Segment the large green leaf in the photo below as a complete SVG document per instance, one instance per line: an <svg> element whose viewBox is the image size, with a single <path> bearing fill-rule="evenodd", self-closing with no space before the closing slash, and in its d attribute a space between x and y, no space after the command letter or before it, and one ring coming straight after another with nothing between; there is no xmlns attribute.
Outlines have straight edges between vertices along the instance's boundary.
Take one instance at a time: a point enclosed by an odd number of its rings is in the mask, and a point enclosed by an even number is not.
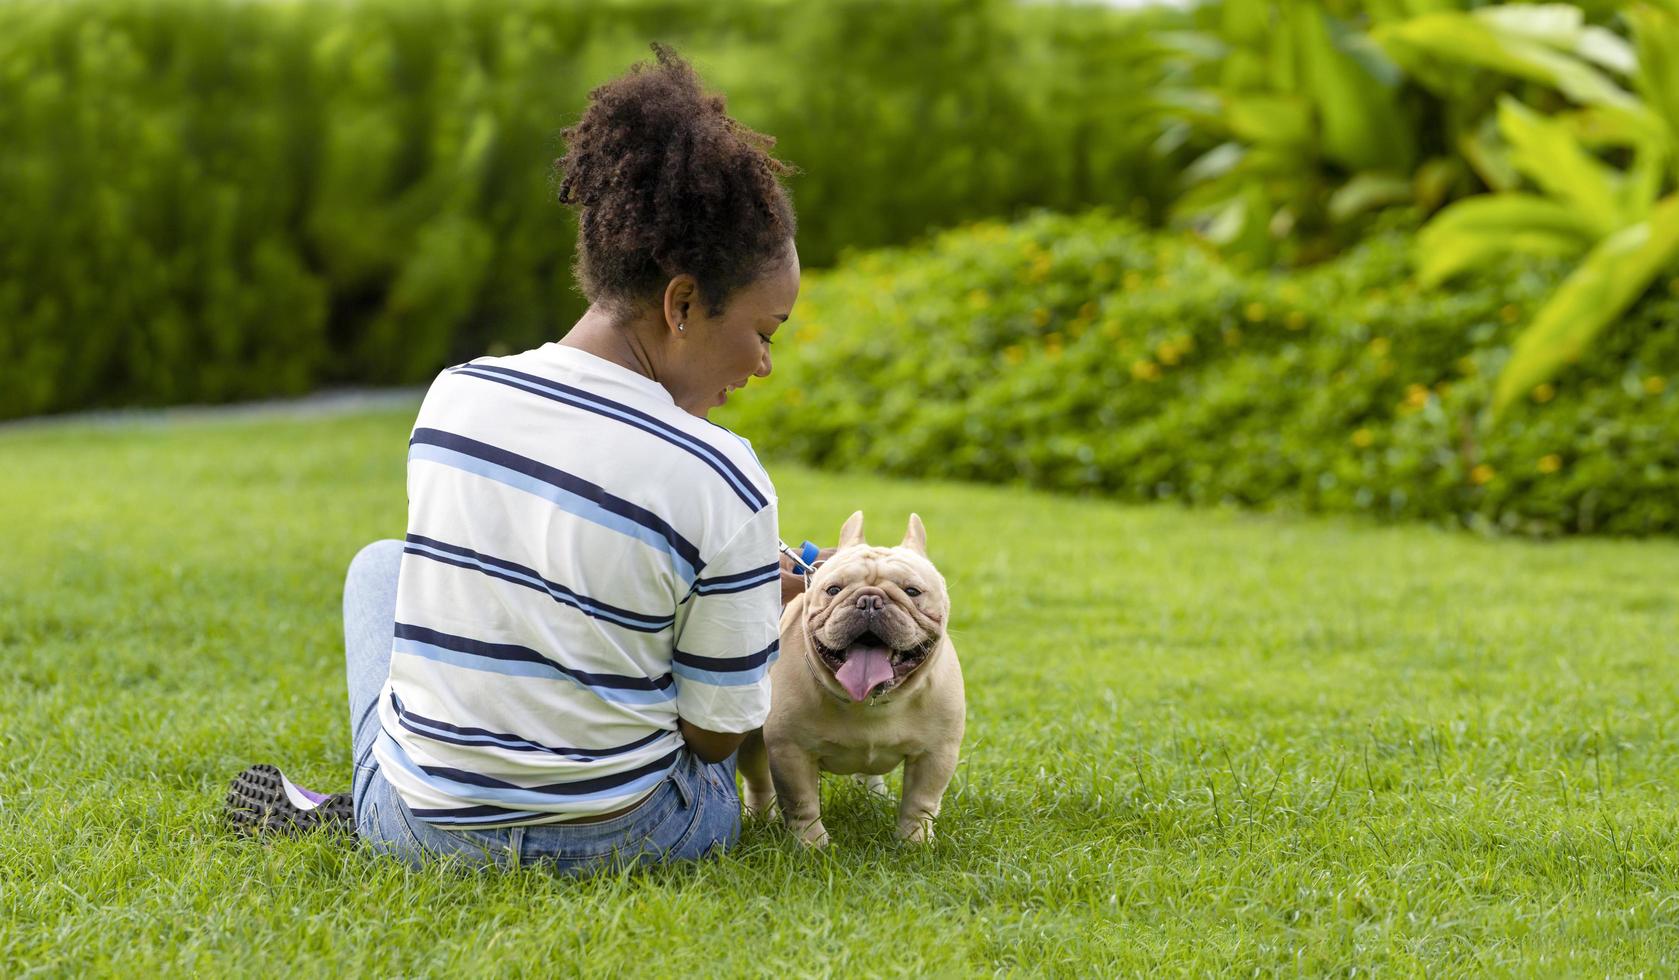
<svg viewBox="0 0 1679 980"><path fill-rule="evenodd" d="M1418 235L1415 253L1418 276L1425 285L1433 286L1494 256L1517 252L1540 255L1570 255L1584 253L1599 237L1593 227L1572 208L1556 201L1533 195L1513 193L1474 197L1447 206Z"/></svg>
<svg viewBox="0 0 1679 980"><path fill-rule="evenodd" d="M1310 146L1313 134L1310 106L1300 97L1262 93L1243 93L1227 97L1225 101L1225 122L1235 136L1252 143L1276 143L1303 147Z"/></svg>
<svg viewBox="0 0 1679 980"><path fill-rule="evenodd" d="M1397 99L1397 87L1376 76L1344 46L1349 32L1315 4L1299 4L1289 7L1290 26L1303 66L1305 79L1318 110L1323 156L1351 170L1391 169L1408 171L1414 166L1416 154L1412 126L1401 113ZM1378 52L1364 52L1363 58L1376 57Z"/></svg>
<svg viewBox="0 0 1679 980"><path fill-rule="evenodd" d="M1575 102L1588 105L1621 105L1635 110L1640 108L1637 99L1584 59L1523 34L1512 31L1493 20L1455 11L1422 15L1404 22L1380 25L1371 33L1374 39L1399 60L1410 61L1420 54L1466 63L1546 84L1555 88Z"/></svg>
<svg viewBox="0 0 1679 980"><path fill-rule="evenodd" d="M1577 240L1538 229L1507 233L1467 232L1451 236L1444 236L1434 248L1425 252L1420 249L1415 253L1419 282L1432 287L1456 274L1492 263L1513 253L1522 255L1567 257L1579 254L1584 249Z"/></svg>
<svg viewBox="0 0 1679 980"><path fill-rule="evenodd" d="M1679 18L1672 11L1639 2L1623 12L1631 28L1639 64L1635 79L1636 87L1647 103L1664 124L1669 146L1679 145Z"/></svg>
<svg viewBox="0 0 1679 980"><path fill-rule="evenodd" d="M1660 201L1648 218L1603 240L1565 281L1514 343L1510 360L1500 374L1492 403L1495 418L1505 411L1512 402L1578 358L1600 331L1628 308L1679 255L1679 194Z"/></svg>
<svg viewBox="0 0 1679 980"><path fill-rule="evenodd" d="M1556 199L1570 203L1597 231L1599 237L1613 232L1638 216L1623 213L1618 174L1587 151L1566 125L1543 117L1516 100L1507 96L1500 99L1498 110L1499 126L1511 148L1511 162L1522 172Z"/></svg>
<svg viewBox="0 0 1679 980"><path fill-rule="evenodd" d="M1365 172L1355 175L1330 196L1327 207L1331 219L1338 222L1345 221L1353 217L1385 206L1410 202L1416 197L1415 183L1408 177L1393 173Z"/></svg>
<svg viewBox="0 0 1679 980"><path fill-rule="evenodd" d="M1457 142L1457 148L1479 177L1491 190L1501 192L1517 190L1521 185L1521 175L1511 163L1509 148L1498 135L1496 120L1489 115L1477 126L1461 133Z"/></svg>

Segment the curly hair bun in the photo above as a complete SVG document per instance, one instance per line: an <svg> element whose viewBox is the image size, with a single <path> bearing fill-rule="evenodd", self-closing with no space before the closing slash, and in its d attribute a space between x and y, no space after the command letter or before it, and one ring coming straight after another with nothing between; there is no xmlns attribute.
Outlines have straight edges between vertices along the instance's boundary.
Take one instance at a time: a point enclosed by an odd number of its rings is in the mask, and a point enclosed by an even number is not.
<svg viewBox="0 0 1679 980"><path fill-rule="evenodd" d="M720 314L729 295L758 277L781 258L796 229L795 213L781 178L796 169L769 154L776 140L747 128L726 114L724 97L706 93L694 68L667 45L654 43L655 64L635 64L628 73L593 90L581 120L562 132L568 150L556 163L559 202L579 208L578 258L574 273L589 302L633 308L656 300L670 279L684 272L694 276L713 316Z"/></svg>

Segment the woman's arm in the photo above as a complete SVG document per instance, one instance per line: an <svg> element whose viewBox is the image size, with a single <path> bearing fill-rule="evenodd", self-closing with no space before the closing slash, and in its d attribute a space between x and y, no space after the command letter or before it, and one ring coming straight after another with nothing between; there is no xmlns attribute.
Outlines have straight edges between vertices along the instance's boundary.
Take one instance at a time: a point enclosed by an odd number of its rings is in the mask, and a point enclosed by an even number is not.
<svg viewBox="0 0 1679 980"><path fill-rule="evenodd" d="M745 738L747 733L722 733L710 731L693 726L685 719L679 719L679 730L689 750L703 762L713 764L723 761L733 754Z"/></svg>
<svg viewBox="0 0 1679 980"><path fill-rule="evenodd" d="M746 733L720 733L699 728L679 717L679 730L689 750L703 762L713 764L723 761L735 752L746 737ZM783 606L805 590L806 581L803 575L793 571L791 560L784 555L781 559L781 585ZM820 552L814 564L819 565L835 552L831 547Z"/></svg>

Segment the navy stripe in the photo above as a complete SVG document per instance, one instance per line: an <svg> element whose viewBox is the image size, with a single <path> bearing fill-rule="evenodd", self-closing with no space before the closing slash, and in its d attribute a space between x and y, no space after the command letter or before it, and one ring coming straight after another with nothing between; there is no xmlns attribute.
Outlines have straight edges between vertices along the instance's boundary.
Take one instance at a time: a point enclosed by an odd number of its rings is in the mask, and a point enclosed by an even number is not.
<svg viewBox="0 0 1679 980"><path fill-rule="evenodd" d="M576 609L593 618L607 621L638 632L656 633L674 625L674 616L660 617L626 610L577 593L572 590L544 578L531 568L419 535L410 533L405 537L408 543L452 555L454 560L416 547L405 547L404 552L456 567L479 571L488 576L546 593L556 601Z"/></svg>
<svg viewBox="0 0 1679 980"><path fill-rule="evenodd" d="M700 587L692 590L695 594L708 595L719 595L746 592L779 581L779 573L773 578L767 577L759 581L733 586L709 588Z"/></svg>
<svg viewBox="0 0 1679 980"><path fill-rule="evenodd" d="M521 786L478 773L446 767L419 766L426 774L453 780L471 785L561 797L603 791L636 781L642 777L667 770L676 762L683 750L679 747L660 759L637 768L618 773L567 782L530 786Z"/></svg>
<svg viewBox="0 0 1679 980"><path fill-rule="evenodd" d="M710 579L696 579L690 589L689 594L717 595L738 593L755 589L772 582L780 582L780 564L772 564L760 568Z"/></svg>
<svg viewBox="0 0 1679 980"><path fill-rule="evenodd" d="M393 689L390 693L390 700L399 722L405 729L429 739L467 746L494 746L516 751L538 751L585 760L597 760L634 751L670 734L668 730L656 729L645 736L621 745L598 749L550 746L511 733L499 733L479 728L454 725L409 711L401 702Z"/></svg>
<svg viewBox="0 0 1679 980"><path fill-rule="evenodd" d="M654 678L589 672L564 666L531 649L517 645L492 643L446 633L401 622L395 624L394 638L410 640L489 659L542 665L588 686L624 690L663 691L671 687L673 680L669 673Z"/></svg>
<svg viewBox="0 0 1679 980"><path fill-rule="evenodd" d="M675 650L672 659L677 663L703 670L724 672L756 670L771 660L780 648L778 639L762 650L748 656L720 658L702 656Z"/></svg>
<svg viewBox="0 0 1679 980"><path fill-rule="evenodd" d="M766 575L779 575L780 567L778 563L772 563L765 566L742 572L702 579L696 581L696 587L703 587L715 584L731 584Z"/></svg>
<svg viewBox="0 0 1679 980"><path fill-rule="evenodd" d="M476 458L514 471L589 501L604 510L646 528L665 540L677 554L693 568L696 576L704 564L697 548L657 515L586 480L523 456L476 440L431 428L415 428L409 444L430 445Z"/></svg>
<svg viewBox="0 0 1679 980"><path fill-rule="evenodd" d="M467 363L451 371L503 384L624 423L687 451L713 469L755 513L768 505L768 499L729 459L712 446L654 416L595 394L546 378L494 365Z"/></svg>

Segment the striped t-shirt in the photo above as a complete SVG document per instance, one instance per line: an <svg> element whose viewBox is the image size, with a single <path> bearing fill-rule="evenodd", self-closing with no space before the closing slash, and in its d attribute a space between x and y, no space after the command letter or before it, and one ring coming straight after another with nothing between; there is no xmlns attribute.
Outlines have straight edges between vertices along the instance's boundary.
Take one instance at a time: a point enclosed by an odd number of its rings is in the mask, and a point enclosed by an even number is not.
<svg viewBox="0 0 1679 980"><path fill-rule="evenodd" d="M398 587L390 677L378 704L382 731L374 749L384 774L417 816L442 826L503 826L606 813L643 799L668 775L684 749L677 718L713 732L743 732L764 724L770 705L768 667L778 654L779 591L777 509L773 486L744 439L679 409L657 382L577 349L552 343L515 356L482 358L442 372L428 391L411 436L408 461L409 521Z"/></svg>

